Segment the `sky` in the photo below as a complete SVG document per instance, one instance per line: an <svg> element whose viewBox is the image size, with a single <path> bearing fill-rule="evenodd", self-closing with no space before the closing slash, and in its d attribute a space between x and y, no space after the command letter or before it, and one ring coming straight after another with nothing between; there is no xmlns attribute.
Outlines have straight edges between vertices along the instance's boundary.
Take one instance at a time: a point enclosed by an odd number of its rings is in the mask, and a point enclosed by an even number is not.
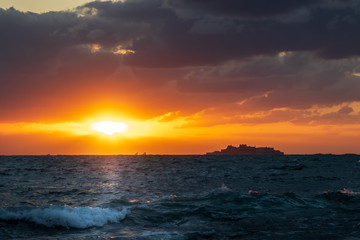
<svg viewBox="0 0 360 240"><path fill-rule="evenodd" d="M228 145L246 144L259 147L268 146L292 154L333 153L360 153L360 2L355 0L206 0L127 0L123 1L49 0L0 0L0 154L132 154L146 152L150 154L199 154L224 148ZM111 121L126 125L126 130L110 135L94 130L93 123Z"/></svg>

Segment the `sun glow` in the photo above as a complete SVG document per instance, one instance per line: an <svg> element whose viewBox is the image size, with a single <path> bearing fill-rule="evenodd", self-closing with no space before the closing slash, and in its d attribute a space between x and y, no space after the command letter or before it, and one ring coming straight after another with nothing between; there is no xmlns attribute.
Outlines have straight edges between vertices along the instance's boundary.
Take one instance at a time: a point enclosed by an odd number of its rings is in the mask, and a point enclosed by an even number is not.
<svg viewBox="0 0 360 240"><path fill-rule="evenodd" d="M127 130L128 126L125 123L121 122L105 121L101 121L103 122L97 122L92 124L92 129L96 131L101 132L108 135L112 135L115 133L123 133Z"/></svg>

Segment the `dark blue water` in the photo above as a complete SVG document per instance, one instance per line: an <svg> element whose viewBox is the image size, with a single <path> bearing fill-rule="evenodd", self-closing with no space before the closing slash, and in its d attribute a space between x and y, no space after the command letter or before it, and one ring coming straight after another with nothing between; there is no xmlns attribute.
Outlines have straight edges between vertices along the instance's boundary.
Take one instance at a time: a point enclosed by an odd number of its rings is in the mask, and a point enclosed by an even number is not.
<svg viewBox="0 0 360 240"><path fill-rule="evenodd" d="M310 155L306 156L92 156L0 156L0 239L333 239L360 240L360 156L352 155Z"/></svg>

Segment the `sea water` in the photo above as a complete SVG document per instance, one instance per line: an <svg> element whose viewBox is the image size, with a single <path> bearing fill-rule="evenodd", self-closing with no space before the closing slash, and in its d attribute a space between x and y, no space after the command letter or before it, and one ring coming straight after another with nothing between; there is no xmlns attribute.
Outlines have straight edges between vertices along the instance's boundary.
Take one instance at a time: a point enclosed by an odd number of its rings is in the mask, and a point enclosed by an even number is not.
<svg viewBox="0 0 360 240"><path fill-rule="evenodd" d="M0 239L335 239L360 240L360 155L298 155L274 156L154 156L0 156Z"/></svg>

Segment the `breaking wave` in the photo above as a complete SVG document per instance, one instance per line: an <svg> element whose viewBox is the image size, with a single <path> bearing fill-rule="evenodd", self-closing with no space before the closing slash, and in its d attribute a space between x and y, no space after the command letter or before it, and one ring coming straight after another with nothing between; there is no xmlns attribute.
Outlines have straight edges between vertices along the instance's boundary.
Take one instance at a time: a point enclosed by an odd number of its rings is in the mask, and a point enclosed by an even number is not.
<svg viewBox="0 0 360 240"><path fill-rule="evenodd" d="M67 206L50 206L48 207L40 207L17 210L15 209L8 209L4 208L0 209L0 220L5 221L26 221L50 227L55 227L59 226L67 228L81 228L98 227L103 226L108 223L116 223L125 218L129 210L125 209L120 211L108 208L88 207L80 207L74 208Z"/></svg>

